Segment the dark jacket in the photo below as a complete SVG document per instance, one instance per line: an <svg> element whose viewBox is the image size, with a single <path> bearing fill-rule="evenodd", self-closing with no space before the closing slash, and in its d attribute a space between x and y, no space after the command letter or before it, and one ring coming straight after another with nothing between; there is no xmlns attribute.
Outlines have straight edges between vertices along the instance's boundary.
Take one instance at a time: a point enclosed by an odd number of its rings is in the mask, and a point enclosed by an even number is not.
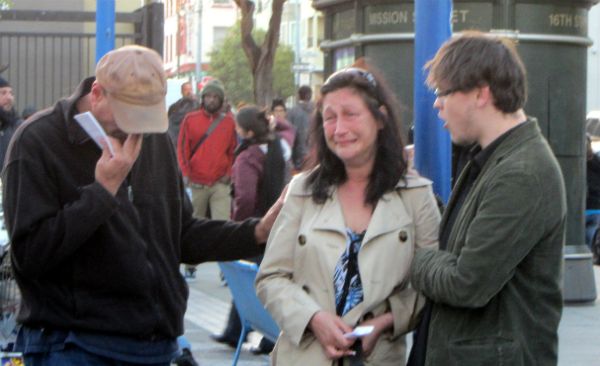
<svg viewBox="0 0 600 366"><path fill-rule="evenodd" d="M225 116L212 132L196 150L192 156L192 151L198 142L205 134L214 120L219 117L220 113L210 114L204 108L188 113L182 122L177 146L177 153L181 170L184 177L188 178L190 182L205 185L211 186L225 177L230 178L234 157L234 153L237 143L234 118L231 112L225 112Z"/></svg>
<svg viewBox="0 0 600 366"><path fill-rule="evenodd" d="M434 251L417 249L412 270L412 285L434 301L431 317L427 350L426 365L528 365L550 366L557 364L557 331L562 309L562 273L565 232L566 202L563 178L559 166L535 121L530 120L517 128L500 144L487 161L458 214L450 233L447 251ZM447 214L455 203L454 193L442 220L442 231L447 222ZM464 172L456 183L455 192L462 189L466 179Z"/></svg>
<svg viewBox="0 0 600 366"><path fill-rule="evenodd" d="M5 111L0 107L0 171L3 167L4 161L5 159L5 155L9 145L9 143L14 133L21 121L18 116L14 109L9 112Z"/></svg>
<svg viewBox="0 0 600 366"><path fill-rule="evenodd" d="M314 104L309 101L299 101L297 105L292 108L287 115L288 120L296 130L296 134L292 154L292 161L294 166L297 170L301 169L308 152L308 137L311 119L314 111Z"/></svg>
<svg viewBox="0 0 600 366"><path fill-rule="evenodd" d="M73 119L77 100L90 90L93 77L83 81L72 96L24 123L17 131L8 154L7 165L3 175L4 210L12 245L12 254L15 276L22 293L22 307L17 320L29 326L99 332L114 335L124 335L147 339L171 339L183 333L183 320L188 292L187 286L179 271L179 264L219 260L230 260L259 254L260 248L254 241L255 219L239 223L193 219L191 203L186 195L174 152L166 134L151 134L144 137L141 152L128 178L114 197L94 180L95 165L102 152Z"/></svg>
<svg viewBox="0 0 600 366"><path fill-rule="evenodd" d="M600 156L595 152L588 161L587 159L587 190L586 209L600 209Z"/></svg>
<svg viewBox="0 0 600 366"><path fill-rule="evenodd" d="M177 145L180 128L182 122L186 114L192 111L196 110L200 108L200 104L195 98L190 98L182 97L177 101L170 106L168 110L168 116L169 122L168 129L168 133L173 143L173 146L176 147Z"/></svg>
<svg viewBox="0 0 600 366"><path fill-rule="evenodd" d="M265 158L266 154L260 144L252 144L237 155L233 165L232 172L234 191L232 215L232 219L238 221L254 216L263 216L262 207L267 208L271 204L261 205L259 201L261 194L260 190L263 185L264 181ZM283 146L284 140L288 152L287 157L284 150L284 158L287 158L289 163L291 146L293 146L294 136L294 129L287 121L278 121L276 127L276 132L280 138ZM284 185L289 179L290 163L286 164L285 179Z"/></svg>

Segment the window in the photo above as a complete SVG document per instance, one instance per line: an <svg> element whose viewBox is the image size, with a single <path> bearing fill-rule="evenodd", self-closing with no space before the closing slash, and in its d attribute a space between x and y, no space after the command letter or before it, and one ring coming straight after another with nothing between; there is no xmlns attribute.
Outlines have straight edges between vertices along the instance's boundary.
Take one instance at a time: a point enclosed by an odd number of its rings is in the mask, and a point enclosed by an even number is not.
<svg viewBox="0 0 600 366"><path fill-rule="evenodd" d="M279 41L284 44L290 44L287 42L288 38L288 29L287 25L285 25L284 26L283 21L280 26L280 36Z"/></svg>
<svg viewBox="0 0 600 366"><path fill-rule="evenodd" d="M347 47L345 48L340 48L335 50L334 57L334 63L335 71L351 65L354 61L355 55L355 51L354 47Z"/></svg>
<svg viewBox="0 0 600 366"><path fill-rule="evenodd" d="M213 47L221 45L226 37L229 29L229 27L214 27L213 30Z"/></svg>
<svg viewBox="0 0 600 366"><path fill-rule="evenodd" d="M290 31L289 35L288 44L292 44L295 45L296 43L296 37L298 30L298 24L294 21L292 22L290 22Z"/></svg>
<svg viewBox="0 0 600 366"><path fill-rule="evenodd" d="M323 15L322 17L319 13L316 18L317 23L316 28L317 35L316 36L316 45L314 46L318 47L320 45L324 38L325 29Z"/></svg>
<svg viewBox="0 0 600 366"><path fill-rule="evenodd" d="M165 62L168 63L170 62L170 35L167 35L166 40L166 47L165 58Z"/></svg>
<svg viewBox="0 0 600 366"><path fill-rule="evenodd" d="M316 38L314 33L315 29L314 24L317 18L313 17L308 19L307 20L307 28L306 26L307 31L306 35L307 35L306 39L307 47L309 48L316 47L315 40L316 42Z"/></svg>

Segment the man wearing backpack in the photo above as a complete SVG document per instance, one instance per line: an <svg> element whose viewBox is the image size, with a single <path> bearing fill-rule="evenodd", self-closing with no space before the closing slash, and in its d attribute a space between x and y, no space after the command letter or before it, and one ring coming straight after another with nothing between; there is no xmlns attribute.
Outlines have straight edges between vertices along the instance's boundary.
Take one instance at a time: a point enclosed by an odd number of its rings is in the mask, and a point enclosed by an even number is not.
<svg viewBox="0 0 600 366"><path fill-rule="evenodd" d="M231 199L230 192L231 170L234 158L234 152L237 142L233 115L224 108L225 95L223 85L218 80L212 79L202 88L200 109L186 115L181 125L178 142L178 160L183 175L191 191L194 210L193 214L195 218L207 217L207 212L210 211L210 218L220 220L227 220L230 216ZM185 274L188 279L194 278L195 269L188 267Z"/></svg>

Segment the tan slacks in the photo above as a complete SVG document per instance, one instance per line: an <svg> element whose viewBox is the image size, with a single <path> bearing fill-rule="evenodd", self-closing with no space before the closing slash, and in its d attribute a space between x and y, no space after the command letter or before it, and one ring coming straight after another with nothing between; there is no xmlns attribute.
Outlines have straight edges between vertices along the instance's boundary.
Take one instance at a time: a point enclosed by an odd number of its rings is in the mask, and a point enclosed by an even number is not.
<svg viewBox="0 0 600 366"><path fill-rule="evenodd" d="M210 218L218 220L227 220L230 218L231 204L231 189L229 183L216 182L214 185L210 186L191 183L190 186L192 194L192 204L194 209L193 216L197 218L203 218L208 217L208 211L210 208Z"/></svg>

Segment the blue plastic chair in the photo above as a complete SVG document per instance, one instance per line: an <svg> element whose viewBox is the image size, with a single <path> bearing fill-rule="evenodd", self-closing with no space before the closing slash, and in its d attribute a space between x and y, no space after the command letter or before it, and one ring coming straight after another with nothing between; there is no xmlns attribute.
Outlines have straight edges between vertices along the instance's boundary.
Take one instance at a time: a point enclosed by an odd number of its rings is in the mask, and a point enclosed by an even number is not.
<svg viewBox="0 0 600 366"><path fill-rule="evenodd" d="M219 266L224 276L230 290L242 324L242 330L238 342L233 361L233 366L237 364L243 343L248 333L254 329L271 341L276 342L280 332L278 326L264 307L256 295L254 287L254 281L259 267L254 263L243 261L235 261L233 262L219 262Z"/></svg>

